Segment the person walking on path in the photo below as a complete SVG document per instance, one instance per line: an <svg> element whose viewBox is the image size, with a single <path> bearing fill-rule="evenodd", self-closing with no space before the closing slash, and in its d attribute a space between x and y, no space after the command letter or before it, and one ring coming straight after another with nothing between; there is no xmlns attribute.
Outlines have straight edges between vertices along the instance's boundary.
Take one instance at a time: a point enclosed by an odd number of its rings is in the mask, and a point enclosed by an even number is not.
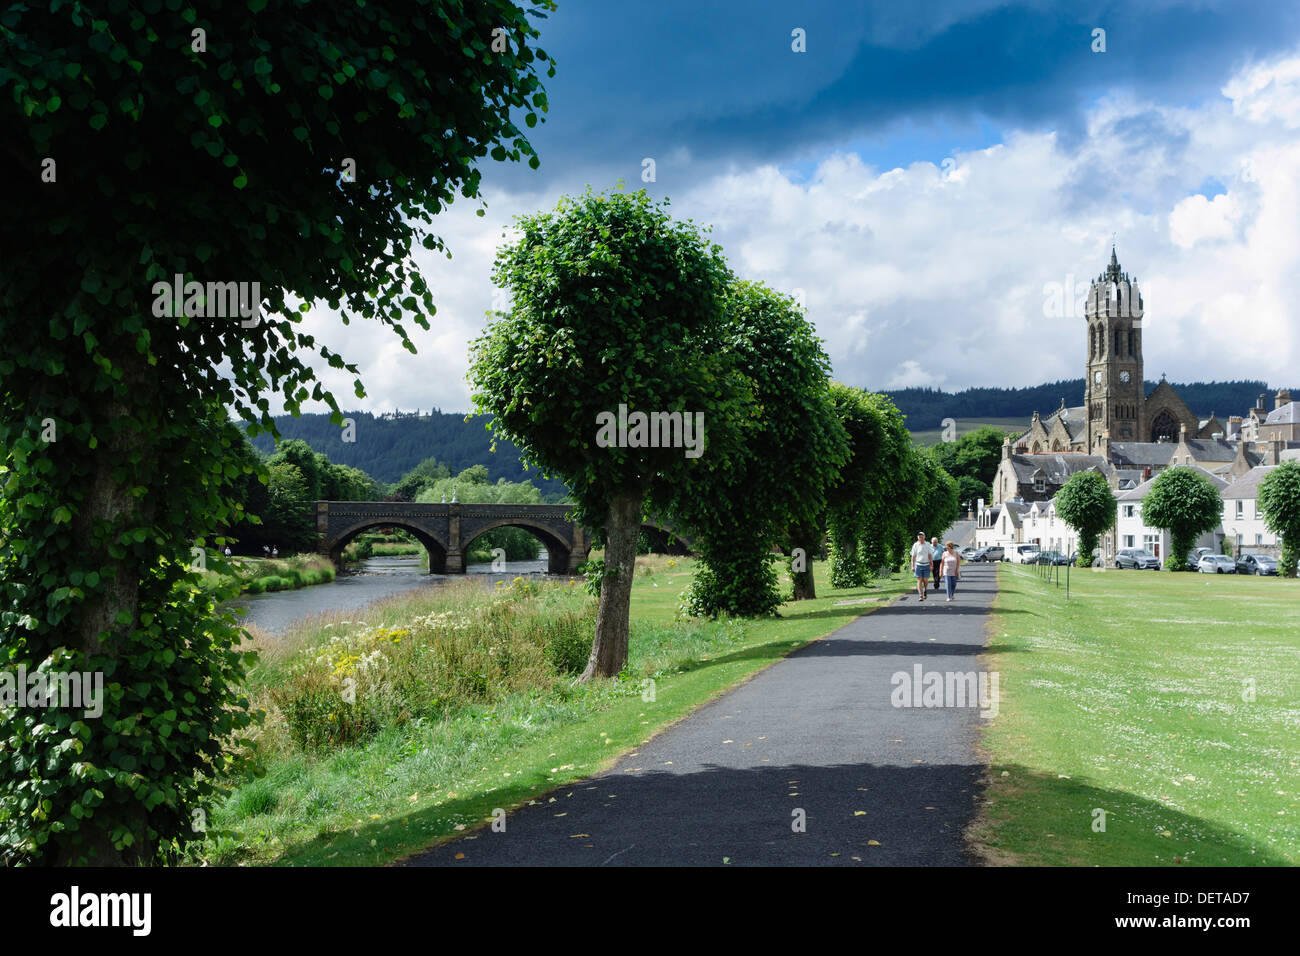
<svg viewBox="0 0 1300 956"><path fill-rule="evenodd" d="M959 576L959 569L961 562L960 556L957 552L955 542L949 540L939 562L947 594L946 602L952 602Z"/></svg>
<svg viewBox="0 0 1300 956"><path fill-rule="evenodd" d="M940 586L940 566L943 549L939 543L939 538L936 536L931 538L930 544L931 548L931 571L934 590L938 590Z"/></svg>
<svg viewBox="0 0 1300 956"><path fill-rule="evenodd" d="M932 567L932 561L933 555L931 546L926 541L924 532L918 532L917 540L913 545L910 552L913 569L916 580L917 592L921 601L926 599Z"/></svg>

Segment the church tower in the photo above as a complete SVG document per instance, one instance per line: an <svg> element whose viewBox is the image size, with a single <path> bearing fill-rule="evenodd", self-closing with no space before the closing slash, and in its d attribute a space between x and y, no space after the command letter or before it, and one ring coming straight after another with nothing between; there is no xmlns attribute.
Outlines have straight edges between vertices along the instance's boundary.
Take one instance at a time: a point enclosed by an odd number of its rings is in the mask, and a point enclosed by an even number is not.
<svg viewBox="0 0 1300 956"><path fill-rule="evenodd" d="M1088 337L1085 387L1086 453L1105 454L1108 443L1142 440L1144 423L1144 393L1141 330L1143 304L1137 282L1121 271L1114 248L1110 262L1105 271L1091 282L1085 306Z"/></svg>

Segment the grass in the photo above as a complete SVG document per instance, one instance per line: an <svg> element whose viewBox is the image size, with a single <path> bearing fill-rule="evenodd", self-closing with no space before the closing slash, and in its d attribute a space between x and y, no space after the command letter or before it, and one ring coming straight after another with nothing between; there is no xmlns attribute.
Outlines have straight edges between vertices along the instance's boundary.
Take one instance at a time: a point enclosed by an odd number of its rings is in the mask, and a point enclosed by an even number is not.
<svg viewBox="0 0 1300 956"><path fill-rule="evenodd" d="M1296 747L1297 700L1300 695L1300 581L1187 573L1072 570L1069 603L1063 589L1037 579L1032 568L1001 564L985 668L1001 674L1001 715L984 727L982 744L991 767L984 805L970 834L974 847L993 862L1033 865L1294 865L1300 861L1300 754ZM1093 831L1100 810L1105 814L1105 832Z"/></svg>
<svg viewBox="0 0 1300 956"><path fill-rule="evenodd" d="M284 558L270 559L251 557L231 558L231 563L236 572L233 578L208 571L203 574L205 584L213 588L233 580L239 584L241 593L256 594L274 591L295 589L333 581L336 574L332 561L322 555L310 554L302 554Z"/></svg>
<svg viewBox="0 0 1300 956"><path fill-rule="evenodd" d="M1022 433L1029 426L1029 416L1017 418L972 418L954 419L956 436L959 437L982 426L989 425ZM910 428L910 434L917 445L926 446L937 444L942 440L944 429L941 421L935 421L932 426L922 429Z"/></svg>
<svg viewBox="0 0 1300 956"><path fill-rule="evenodd" d="M690 558L640 557L633 589L631 655L622 678L576 685L566 678L548 679L534 669L535 686L502 687L480 700L461 700L441 714L382 725L356 744L311 750L295 745L274 708L275 689L284 685L293 668L316 656L338 616L320 615L277 642L257 636L266 658L252 677L254 701L271 701L271 716L257 743L265 766L262 777L235 782L228 798L213 814L214 832L201 851L204 862L294 865L371 865L389 862L487 823L494 811L548 798L546 793L596 773L667 726L804 644L828 633L909 587L898 574L874 588L831 591L823 564L813 565L821 598L783 606L781 619L709 622L679 619L676 608L694 566ZM460 613L492 598L481 583L467 581L434 591L377 602L363 614L353 611L346 629L409 630L412 618L453 609ZM576 583L545 583L531 599L571 609L579 602L594 603Z"/></svg>

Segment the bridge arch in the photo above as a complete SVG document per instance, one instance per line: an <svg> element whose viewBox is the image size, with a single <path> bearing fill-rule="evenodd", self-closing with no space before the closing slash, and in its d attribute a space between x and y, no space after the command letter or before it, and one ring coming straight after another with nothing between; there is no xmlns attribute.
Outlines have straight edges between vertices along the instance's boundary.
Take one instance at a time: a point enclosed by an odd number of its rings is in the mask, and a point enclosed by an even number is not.
<svg viewBox="0 0 1300 956"><path fill-rule="evenodd" d="M350 542L367 530L384 527L398 528L413 535L428 552L430 573L445 573L448 547L435 533L415 522L410 522L397 518L386 517L357 521L335 535L329 545L329 555L334 564L341 564L343 551Z"/></svg>
<svg viewBox="0 0 1300 956"><path fill-rule="evenodd" d="M512 528L522 530L530 534L546 549L548 557L548 573L562 574L572 570L571 566L573 549L570 543L559 536L554 530L543 523L519 518L502 518L481 524L476 523L468 531L462 525L462 549L468 555L474 542L486 533L503 528Z"/></svg>
<svg viewBox="0 0 1300 956"><path fill-rule="evenodd" d="M681 534L665 523L652 520L646 520L641 523L640 530L651 533L652 549L655 553L688 555L693 551L693 543L691 539ZM664 550L656 550L653 545L661 545Z"/></svg>

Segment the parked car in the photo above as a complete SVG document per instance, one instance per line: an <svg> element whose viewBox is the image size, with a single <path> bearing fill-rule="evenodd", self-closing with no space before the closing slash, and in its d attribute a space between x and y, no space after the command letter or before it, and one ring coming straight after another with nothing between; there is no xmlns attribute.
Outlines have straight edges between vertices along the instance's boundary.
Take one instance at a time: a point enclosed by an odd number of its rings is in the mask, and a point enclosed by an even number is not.
<svg viewBox="0 0 1300 956"><path fill-rule="evenodd" d="M1278 562L1269 555L1248 553L1238 557L1235 563L1236 573L1262 575L1279 575L1279 569Z"/></svg>
<svg viewBox="0 0 1300 956"><path fill-rule="evenodd" d="M1038 552L1034 563L1041 564L1051 564L1049 565L1064 564L1068 560L1060 551L1054 550L1046 550Z"/></svg>
<svg viewBox="0 0 1300 956"><path fill-rule="evenodd" d="M1189 570L1195 570L1198 568L1200 559L1206 555L1214 553L1213 549L1206 547L1200 547L1189 553L1187 561L1187 566Z"/></svg>
<svg viewBox="0 0 1300 956"><path fill-rule="evenodd" d="M975 556L981 549L972 546L964 548L959 551L959 555L963 561L968 561L975 560Z"/></svg>
<svg viewBox="0 0 1300 956"><path fill-rule="evenodd" d="M1076 561L1077 553L1073 553L1066 555L1060 552L1056 552L1053 560L1053 564L1061 565L1074 564Z"/></svg>
<svg viewBox="0 0 1300 956"><path fill-rule="evenodd" d="M1027 544L1016 546L1009 556L1009 560L1013 563L1035 563L1039 550L1038 545Z"/></svg>
<svg viewBox="0 0 1300 956"><path fill-rule="evenodd" d="M1160 559L1150 552L1144 549L1121 549L1115 555L1115 565L1117 569L1150 569L1159 570L1161 566Z"/></svg>
<svg viewBox="0 0 1300 956"><path fill-rule="evenodd" d="M1198 564L1198 571L1202 573L1221 573L1232 574L1236 573L1236 564L1232 558L1226 555L1218 554L1209 554L1202 557Z"/></svg>
<svg viewBox="0 0 1300 956"><path fill-rule="evenodd" d="M1006 561L1005 547L1001 546L991 546L983 549L983 555L974 560L991 562L996 561Z"/></svg>

